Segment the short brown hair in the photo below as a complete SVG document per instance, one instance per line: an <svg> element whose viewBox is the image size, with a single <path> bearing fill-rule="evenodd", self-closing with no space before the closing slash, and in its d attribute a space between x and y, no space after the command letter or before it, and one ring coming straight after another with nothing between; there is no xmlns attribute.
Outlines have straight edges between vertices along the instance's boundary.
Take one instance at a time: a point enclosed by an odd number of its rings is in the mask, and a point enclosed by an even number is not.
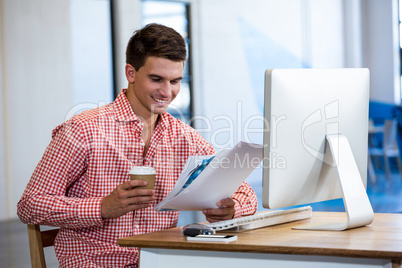
<svg viewBox="0 0 402 268"><path fill-rule="evenodd" d="M171 28L160 24L152 23L134 32L128 43L126 51L126 63L131 65L138 71L145 63L147 57L152 56L165 58L174 61L186 61L186 45L184 39L178 32Z"/></svg>

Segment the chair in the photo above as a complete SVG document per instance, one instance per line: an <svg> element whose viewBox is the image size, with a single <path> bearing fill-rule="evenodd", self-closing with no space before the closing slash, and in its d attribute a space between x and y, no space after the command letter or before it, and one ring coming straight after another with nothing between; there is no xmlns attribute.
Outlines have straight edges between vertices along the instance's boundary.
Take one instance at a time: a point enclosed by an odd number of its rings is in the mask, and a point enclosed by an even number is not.
<svg viewBox="0 0 402 268"><path fill-rule="evenodd" d="M402 165L400 155L399 147L397 143L397 120L385 120L383 133L383 137L382 146L378 148L369 146L368 150L369 158L369 165L372 165L372 156L380 157L384 157L384 163L386 175L388 180L391 180L391 171L389 162L391 158L396 158L397 163L400 174L402 175Z"/></svg>
<svg viewBox="0 0 402 268"><path fill-rule="evenodd" d="M59 230L60 229L54 229L41 231L40 225L34 225L28 224L28 234L30 251L31 261L31 268L46 268L46 262L44 254L44 247L49 247L54 245L54 241Z"/></svg>

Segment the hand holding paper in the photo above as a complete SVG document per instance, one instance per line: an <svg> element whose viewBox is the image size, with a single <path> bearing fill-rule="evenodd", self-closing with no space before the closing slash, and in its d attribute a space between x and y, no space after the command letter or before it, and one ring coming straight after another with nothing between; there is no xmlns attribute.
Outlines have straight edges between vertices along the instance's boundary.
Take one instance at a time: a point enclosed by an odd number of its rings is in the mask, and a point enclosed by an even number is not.
<svg viewBox="0 0 402 268"><path fill-rule="evenodd" d="M235 213L235 209L234 208L235 204L234 200L230 198L227 198L222 200L217 203L218 208L210 209L205 209L202 211L205 216L207 221L210 222L214 222L232 219Z"/></svg>

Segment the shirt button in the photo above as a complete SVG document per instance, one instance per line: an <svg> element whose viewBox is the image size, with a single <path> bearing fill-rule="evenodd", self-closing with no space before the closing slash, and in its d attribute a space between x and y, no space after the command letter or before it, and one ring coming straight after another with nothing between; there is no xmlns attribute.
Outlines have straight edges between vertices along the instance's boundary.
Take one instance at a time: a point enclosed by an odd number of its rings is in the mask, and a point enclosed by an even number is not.
<svg viewBox="0 0 402 268"><path fill-rule="evenodd" d="M138 224L134 226L136 227L134 228L139 229L139 225Z"/></svg>

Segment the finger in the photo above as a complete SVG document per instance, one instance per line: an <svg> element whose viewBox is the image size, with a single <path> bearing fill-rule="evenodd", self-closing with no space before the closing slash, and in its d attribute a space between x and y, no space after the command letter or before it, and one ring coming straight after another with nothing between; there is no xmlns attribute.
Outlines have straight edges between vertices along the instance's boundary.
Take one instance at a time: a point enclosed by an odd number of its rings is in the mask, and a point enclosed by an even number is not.
<svg viewBox="0 0 402 268"><path fill-rule="evenodd" d="M136 187L145 186L147 185L147 181L141 180L131 180L123 184L126 190L127 189L128 189Z"/></svg>
<svg viewBox="0 0 402 268"><path fill-rule="evenodd" d="M235 203L231 198L225 198L227 199L220 200L216 205L220 208L225 208L234 207Z"/></svg>
<svg viewBox="0 0 402 268"><path fill-rule="evenodd" d="M146 181L140 180L129 180L131 181L127 181L117 186L116 189L119 190L126 191L131 189L135 187L141 186L145 186L146 185Z"/></svg>
<svg viewBox="0 0 402 268"><path fill-rule="evenodd" d="M128 205L137 204L146 204L150 203L155 200L154 196L134 196L136 197L131 197L128 201Z"/></svg>
<svg viewBox="0 0 402 268"><path fill-rule="evenodd" d="M155 194L155 190L148 189L144 189L132 188L127 191L129 196L131 197L142 196L154 196Z"/></svg>
<svg viewBox="0 0 402 268"><path fill-rule="evenodd" d="M226 220L230 220L232 218L229 215L224 217L223 216L219 217L214 216L208 217L206 217L206 219L207 221L212 223L213 222L217 222Z"/></svg>
<svg viewBox="0 0 402 268"><path fill-rule="evenodd" d="M221 208L219 209L209 209L203 210L203 212L209 222L214 222L219 221L232 219L234 215L235 211L234 208Z"/></svg>
<svg viewBox="0 0 402 268"><path fill-rule="evenodd" d="M149 207L154 200L155 200L154 196L150 196L146 195L148 196L138 196L126 198L126 199L121 201L120 205L120 209L124 210L124 214L128 212L132 211Z"/></svg>
<svg viewBox="0 0 402 268"><path fill-rule="evenodd" d="M216 204L218 208L210 209L204 209L203 212L206 216L207 214L212 215L223 215L232 213L234 210L235 202L230 198L225 198L227 199L223 199L216 203Z"/></svg>
<svg viewBox="0 0 402 268"><path fill-rule="evenodd" d="M221 208L217 209L207 209L203 210L204 215L209 216L223 216L231 214L234 210L235 209L229 208Z"/></svg>
<svg viewBox="0 0 402 268"><path fill-rule="evenodd" d="M202 211L205 216L220 216L226 214L226 212L222 209L207 209Z"/></svg>

